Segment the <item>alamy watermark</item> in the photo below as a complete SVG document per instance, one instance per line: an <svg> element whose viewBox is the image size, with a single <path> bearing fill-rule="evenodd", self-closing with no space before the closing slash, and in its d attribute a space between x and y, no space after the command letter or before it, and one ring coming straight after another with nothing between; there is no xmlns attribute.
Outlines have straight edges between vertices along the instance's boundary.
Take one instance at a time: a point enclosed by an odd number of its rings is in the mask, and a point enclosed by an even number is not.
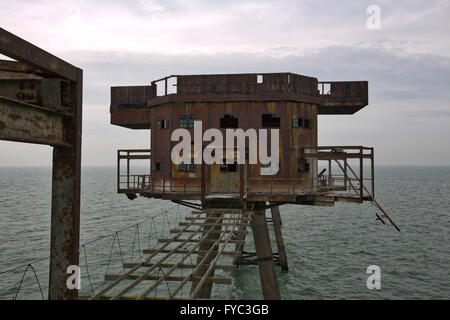
<svg viewBox="0 0 450 320"><path fill-rule="evenodd" d="M369 16L366 22L367 29L372 30L380 30L381 28L381 9L379 6L375 5L371 5L367 8L366 12Z"/></svg>
<svg viewBox="0 0 450 320"><path fill-rule="evenodd" d="M186 129L177 129L172 132L171 141L180 141L172 148L171 157L172 162L177 165L182 164L200 164L204 163L208 165L217 164L246 164L246 140L248 140L248 164L258 164L258 158L262 166L260 170L261 175L274 175L278 173L279 169L279 129L270 129L270 156L268 153L268 129L249 129L245 131L242 129L226 129L225 145L222 132L218 129L212 128L206 130L202 135L202 121L194 121L194 127L193 150L192 149L192 139L190 131ZM203 142L211 142L203 149Z"/></svg>
<svg viewBox="0 0 450 320"><path fill-rule="evenodd" d="M380 267L375 265L372 265L367 268L367 274L371 274L370 275L367 279L366 285L369 290L381 290L381 271Z"/></svg>
<svg viewBox="0 0 450 320"><path fill-rule="evenodd" d="M75 289L80 290L81 288L81 276L80 267L76 265L71 265L66 269L66 273L71 275L66 279L66 284L67 288L71 290Z"/></svg>

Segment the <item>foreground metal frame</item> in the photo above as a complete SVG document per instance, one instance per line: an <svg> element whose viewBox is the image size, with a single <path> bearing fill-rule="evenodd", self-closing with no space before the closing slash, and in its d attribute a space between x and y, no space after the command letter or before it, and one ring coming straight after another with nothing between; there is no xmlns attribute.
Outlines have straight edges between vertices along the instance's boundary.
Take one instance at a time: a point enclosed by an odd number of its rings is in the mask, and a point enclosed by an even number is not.
<svg viewBox="0 0 450 320"><path fill-rule="evenodd" d="M41 144L53 146L51 237L49 283L48 299L77 299L78 293L77 289L70 290L66 285L67 275L66 270L69 265L79 265L80 202L82 114L82 70L68 63L3 29L0 27L0 53L18 61L0 61L0 73L3 77L0 83L0 139L5 140ZM56 87L46 87L46 92L28 93L24 89L35 89L36 83L43 86L46 82L56 84ZM17 94L11 96L10 84L20 78ZM57 103L47 103L46 97L51 102L55 96Z"/></svg>

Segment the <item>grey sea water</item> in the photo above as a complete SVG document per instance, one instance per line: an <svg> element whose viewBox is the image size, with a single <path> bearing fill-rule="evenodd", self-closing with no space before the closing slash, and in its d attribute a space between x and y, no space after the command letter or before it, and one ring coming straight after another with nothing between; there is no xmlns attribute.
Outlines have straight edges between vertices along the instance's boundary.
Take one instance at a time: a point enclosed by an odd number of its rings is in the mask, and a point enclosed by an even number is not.
<svg viewBox="0 0 450 320"><path fill-rule="evenodd" d="M450 299L450 202L450 167L402 167L378 166L376 170L376 197L401 228L400 232L375 220L376 209L370 204L338 204L333 208L328 208L288 205L281 207L282 227L290 271L284 274L277 266L277 274L283 299ZM115 167L87 167L82 172L81 241L84 245L80 253L82 293L89 293L102 285L104 272L121 272L121 261L139 259L143 248L154 240L151 235L168 231L154 229L155 224L160 228L166 220L174 225L180 217L188 213L169 202L138 197L133 202L116 193ZM47 296L50 222L51 168L6 168L0 169L0 299L39 299ZM244 266L235 271L217 273L232 278L233 285L214 285L213 297L221 299L262 299L256 266ZM381 290L372 291L367 288L367 268L370 264L381 267ZM251 233L246 249L252 251ZM26 271L27 264L34 261Z"/></svg>

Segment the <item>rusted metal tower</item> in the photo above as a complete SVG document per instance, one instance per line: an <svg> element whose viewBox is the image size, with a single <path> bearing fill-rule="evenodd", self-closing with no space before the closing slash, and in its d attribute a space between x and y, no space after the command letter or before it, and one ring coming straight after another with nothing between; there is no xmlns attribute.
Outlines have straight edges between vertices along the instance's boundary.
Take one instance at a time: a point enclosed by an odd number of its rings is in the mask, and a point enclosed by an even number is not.
<svg viewBox="0 0 450 320"><path fill-rule="evenodd" d="M105 278L113 283L88 298L127 299L150 299L149 294L163 281L179 281L179 285L165 299L173 299L186 283L192 282L189 299L210 299L213 284L229 284L232 279L214 276L216 269L233 270L241 264L250 263L258 265L264 299L281 299L275 271L275 259L286 272L288 265L283 240L279 207L284 204L331 206L337 201L360 203L371 200L380 210L383 216L376 215L383 223L385 218L398 228L375 199L373 148L358 146L317 146L317 116L323 114L353 114L368 104L368 83L364 81L346 82L319 82L314 78L291 73L258 74L195 75L173 76L154 81L150 86L116 87L111 88L111 123L133 129L152 129L150 150L118 150L117 182L118 191L133 199L139 194L145 197L169 200L194 209L191 216L169 231L175 236L158 241L164 245L154 250L143 250L148 256L141 263L124 263L123 267L130 270L121 274L108 274ZM53 146L52 203L49 299L73 299L78 297L78 290L69 290L66 285L68 265L79 265L80 183L82 103L82 70L73 66L0 28L0 53L18 61L0 60L0 139ZM280 135L278 172L274 175L267 176L260 173L268 165L228 162L211 164L173 163L170 156L174 143L170 140L173 130L183 128L195 134L195 121L201 121L203 125L200 135L213 128L223 133L230 129L279 129ZM253 152L246 143L244 149L224 148L224 155L251 157ZM278 252L272 250L266 216L266 209L270 209ZM138 175L132 172L131 160L149 160L148 171ZM248 227L252 227L256 253L243 252ZM126 295L148 280L155 281L136 296ZM218 264L219 256L232 256L231 264ZM178 268L192 269L187 275L173 275ZM370 161L370 174L364 174L364 160ZM152 272L163 267L168 269L164 274L155 276ZM210 146L202 142L200 148L201 155ZM182 255L178 263L167 263L178 255ZM197 256L196 263L185 263L193 255ZM122 175L121 164L126 160L126 172ZM224 250L229 245L235 245L234 250ZM120 291L108 295L115 288ZM132 282L123 287L124 281Z"/></svg>
<svg viewBox="0 0 450 320"><path fill-rule="evenodd" d="M0 139L4 140L49 145L53 147L52 192L51 240L49 280L49 299L75 299L78 294L77 290L69 290L66 285L68 265L78 265L79 255L80 208L80 178L82 115L82 70L33 45L1 28L0 29L0 53L17 61L0 60Z"/></svg>
<svg viewBox="0 0 450 320"><path fill-rule="evenodd" d="M281 229L279 206L285 204L333 206L336 201L359 203L372 200L383 212L382 222L385 217L397 228L375 199L374 176L374 148L358 146L318 146L318 115L332 115L353 114L368 105L368 81L336 82L319 82L316 78L290 73L252 74L174 75L154 81L149 86L111 87L111 123L132 129L151 129L151 150L119 150L117 161L117 184L119 193L124 193L132 200L137 194L150 198L166 199L199 210L210 223L224 217L222 213L232 208L240 210L240 219L249 219L252 228L256 252L249 255L243 251L247 220L240 221L237 227L241 233L236 233L236 250L233 254L233 265L251 261L258 265L264 299L281 299L276 276L274 259L278 260L283 270L288 271L288 267ZM262 175L260 170L268 164L216 163L212 164L174 163L171 158L171 152L175 144L171 139L172 131L183 127L195 136L195 121L202 121L202 134L209 128L219 129L225 137L227 129L278 129L280 134L279 143L279 171L274 175ZM202 232L208 236L201 240L197 264L202 265L206 258L202 252L219 248L221 231L226 224L203 226ZM274 229L278 251L275 255L271 247L265 209L271 209ZM150 163L148 171L141 174L131 173L130 160L147 159ZM200 288L195 281L190 292L200 293L190 298L211 298L211 285ZM194 275L201 278L213 274L214 266L211 262L218 251L206 260L212 266L196 268ZM235 156L241 151L247 160L252 152L247 142L244 150L224 150L224 154L231 153ZM370 162L370 174L365 174L363 169L365 160ZM208 143L203 142L200 148L201 155L208 147ZM126 171L122 173L121 164L126 160ZM211 233L212 228L216 228L216 233ZM167 241L177 241L176 237ZM357 168L351 168L356 163Z"/></svg>

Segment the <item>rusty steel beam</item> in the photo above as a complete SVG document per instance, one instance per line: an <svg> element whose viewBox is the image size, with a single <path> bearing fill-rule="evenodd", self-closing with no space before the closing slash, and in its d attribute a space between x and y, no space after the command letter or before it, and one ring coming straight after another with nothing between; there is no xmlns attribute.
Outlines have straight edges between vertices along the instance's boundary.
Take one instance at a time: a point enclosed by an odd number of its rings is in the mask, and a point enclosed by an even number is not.
<svg viewBox="0 0 450 320"><path fill-rule="evenodd" d="M51 238L50 261L49 292L49 299L75 299L78 295L78 291L68 289L66 285L67 274L66 271L68 266L73 265L79 266L80 206L81 158L82 112L82 83L83 73L81 69L78 69L76 82L71 82L72 106L74 115L67 124L67 140L71 145L71 147L65 147L55 146L53 152L52 197Z"/></svg>
<svg viewBox="0 0 450 320"><path fill-rule="evenodd" d="M0 60L0 70L2 71L15 72L32 73L37 72L37 70L29 67L28 65L15 61L5 60Z"/></svg>
<svg viewBox="0 0 450 320"><path fill-rule="evenodd" d="M15 61L7 60L0 60L0 71L3 72L16 73L19 78L21 73L22 74L27 74L29 78L33 78L33 76L44 77L48 79L50 79L59 78L53 74L50 74L38 69L34 68L29 65Z"/></svg>
<svg viewBox="0 0 450 320"><path fill-rule="evenodd" d="M65 139L65 129L64 120L66 115L63 113L6 98L0 96L0 140L4 140L42 144L58 146L70 146Z"/></svg>
<svg viewBox="0 0 450 320"><path fill-rule="evenodd" d="M69 80L74 81L78 81L78 68L49 53L34 45L1 28L0 29L0 53L31 66L49 73L56 76L62 77Z"/></svg>
<svg viewBox="0 0 450 320"><path fill-rule="evenodd" d="M48 78L35 75L31 73L4 71L0 63L0 96L28 104L40 106L52 110L57 110L63 112L67 112L70 107L70 98L69 81L57 78Z"/></svg>

